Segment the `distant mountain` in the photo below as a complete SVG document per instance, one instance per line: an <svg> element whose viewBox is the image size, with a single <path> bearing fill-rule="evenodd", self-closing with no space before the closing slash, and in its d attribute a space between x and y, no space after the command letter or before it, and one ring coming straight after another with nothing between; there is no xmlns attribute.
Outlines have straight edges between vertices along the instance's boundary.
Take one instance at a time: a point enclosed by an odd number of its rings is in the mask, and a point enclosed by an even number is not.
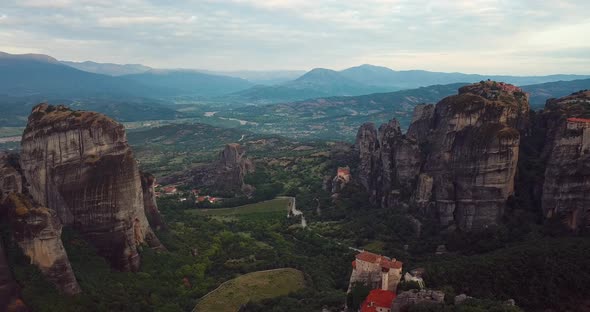
<svg viewBox="0 0 590 312"><path fill-rule="evenodd" d="M561 80L566 81L570 80L590 78L590 75L559 75L537 76L520 76L498 75L487 75L456 73L433 72L420 70L395 71L388 68L365 64L363 65L346 69L340 72L344 76L352 80L365 84L384 87L386 86L401 89L407 89L439 84L445 84L461 82L467 82L471 83L489 79L497 81L501 81L517 85L521 85L536 84Z"/></svg>
<svg viewBox="0 0 590 312"><path fill-rule="evenodd" d="M272 102L277 102L294 101L320 97L339 96L350 96L396 90L396 88L390 88L367 85L353 80L346 77L339 72L327 69L317 68L306 73L297 79L273 86L256 86L247 90L236 93L234 95L251 101Z"/></svg>
<svg viewBox="0 0 590 312"><path fill-rule="evenodd" d="M153 69L144 73L122 76L122 77L151 87L174 90L177 95L214 96L222 95L235 92L246 89L253 86L254 84L244 79L226 76L209 74L193 70L159 70Z"/></svg>
<svg viewBox="0 0 590 312"><path fill-rule="evenodd" d="M93 73L114 76L119 76L133 74L137 74L146 72L152 69L152 68L139 64L124 64L102 63L98 63L90 61L81 62L61 61L61 63L80 70Z"/></svg>
<svg viewBox="0 0 590 312"><path fill-rule="evenodd" d="M167 94L171 94L170 90L148 87L136 82L118 77L114 77L86 72L71 67L63 64L50 56L30 54L16 55L0 52L0 95L15 96L29 96L33 95L71 97L105 95L121 95L146 97Z"/></svg>
<svg viewBox="0 0 590 312"><path fill-rule="evenodd" d="M154 99L161 96L169 96L174 95L174 91L144 85L134 81L123 78L91 73L79 70L63 64L50 56L33 54L15 55L0 52L0 119L0 126L24 126L32 107L41 102L46 102L69 105L74 109L81 109L101 112L113 117L120 121L131 121L157 119L173 119L177 117L177 112L167 106L164 102Z"/></svg>
<svg viewBox="0 0 590 312"><path fill-rule="evenodd" d="M454 83L471 83L489 79L519 85L536 84L557 81L565 81L590 78L590 75L564 75L528 76L487 75L456 73L433 72L421 70L395 71L389 68L365 64L339 71L317 68L294 80L271 86L256 86L250 89L232 95L240 99L262 103L271 103L295 101L319 97L338 96L350 96L382 92L388 92L407 89L413 89L421 87Z"/></svg>
<svg viewBox="0 0 590 312"><path fill-rule="evenodd" d="M530 95L530 104L532 109L539 109L543 108L547 99L552 98L559 98L573 93L582 90L590 89L590 79L581 79L579 80L551 82L540 84L522 86L522 89Z"/></svg>
<svg viewBox="0 0 590 312"><path fill-rule="evenodd" d="M296 79L306 73L306 71L298 70L272 70L268 71L260 70L228 71L213 71L201 70L201 72L218 75L228 76L240 78L247 80L256 84L263 85L274 85L279 84Z"/></svg>

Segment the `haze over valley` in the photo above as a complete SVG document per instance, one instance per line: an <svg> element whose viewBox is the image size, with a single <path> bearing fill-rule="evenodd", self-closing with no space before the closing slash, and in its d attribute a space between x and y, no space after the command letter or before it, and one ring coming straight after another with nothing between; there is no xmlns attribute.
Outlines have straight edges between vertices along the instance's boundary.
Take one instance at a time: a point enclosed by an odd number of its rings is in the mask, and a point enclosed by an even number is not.
<svg viewBox="0 0 590 312"><path fill-rule="evenodd" d="M365 1L219 0L212 1L99 0L8 0L0 8L0 311L21 312L141 311L244 312L577 312L590 311L590 102L590 45L583 35L590 32L588 1L443 1L369 0Z"/></svg>

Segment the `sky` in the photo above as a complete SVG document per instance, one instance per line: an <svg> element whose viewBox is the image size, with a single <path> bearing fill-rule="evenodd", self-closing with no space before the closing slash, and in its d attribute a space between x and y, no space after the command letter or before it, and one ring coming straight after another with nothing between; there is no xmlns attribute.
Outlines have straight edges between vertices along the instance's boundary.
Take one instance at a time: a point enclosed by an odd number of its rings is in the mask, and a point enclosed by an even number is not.
<svg viewBox="0 0 590 312"><path fill-rule="evenodd" d="M397 70L420 69L439 71L490 74L534 75L560 73L590 74L590 0L478 0L462 1L440 0L433 1L419 0L0 0L0 51L11 53L45 53L61 60L125 63L137 63L160 68L188 68L218 70L262 70L285 69L308 70L317 67L341 69L362 64L382 65Z"/></svg>

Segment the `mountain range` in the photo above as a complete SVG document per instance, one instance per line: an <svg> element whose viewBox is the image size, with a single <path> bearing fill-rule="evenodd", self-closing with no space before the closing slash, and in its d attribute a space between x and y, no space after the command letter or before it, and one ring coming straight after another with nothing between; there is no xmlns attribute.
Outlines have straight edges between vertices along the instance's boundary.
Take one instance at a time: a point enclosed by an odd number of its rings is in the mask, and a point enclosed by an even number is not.
<svg viewBox="0 0 590 312"><path fill-rule="evenodd" d="M258 85L245 79L192 70L168 70L154 69L141 65L127 65L92 63L63 63L48 55L32 54L16 55L0 52L0 109L3 113L0 119L1 126L22 126L26 121L26 117L32 106L38 103L47 101L66 104L77 109L93 110L108 114L120 121L130 121L160 119L173 119L184 116L171 103L175 103L177 97L188 96L189 101L202 99L237 108L252 103L283 103L273 108L264 107L257 111L253 109L238 110L224 117L249 120L258 118L257 113L278 113L283 108L290 107L299 111L293 116L303 117L308 113L316 117L326 113L323 117L334 116L361 121L369 114L399 111L405 114L411 111L411 106L421 102L436 102L458 87L451 85L446 93L439 90L445 86L415 87L441 81L446 85L452 82L463 84L478 80L484 80L488 76L418 71L395 71L382 67L364 65L340 71L318 68L310 71L295 79L274 85ZM529 94L532 108L541 108L547 98L558 97L584 89L590 89L590 76L568 75L537 76L539 77L489 76L519 85ZM278 71L273 74L294 75L298 72L286 72ZM264 71L249 73L255 76L264 77ZM88 71L101 71L108 74L99 74ZM123 74L134 71L142 71L134 74ZM398 116L404 125L404 116Z"/></svg>
<svg viewBox="0 0 590 312"><path fill-rule="evenodd" d="M14 55L0 52L0 94L13 96L48 95L57 95L69 97L103 94L148 97L192 96L234 100L267 103L295 101L319 97L338 96L349 96L416 88L430 85L456 83L467 83L490 79L521 85L590 78L590 76L575 75L525 76L493 76L452 73L433 72L417 70L407 71L395 71L388 68L370 65L363 65L346 69L341 71L319 68L314 69L296 78L273 85L262 85L256 83L264 79L278 81L295 77L302 72L295 71L257 72L232 72L238 76L251 78L255 83L246 79L197 70L179 69L154 69L140 64L128 64L124 65L92 62L61 62L50 56L35 54Z"/></svg>
<svg viewBox="0 0 590 312"><path fill-rule="evenodd" d="M87 72L112 76L119 76L133 74L138 74L146 72L153 68L143 65L139 64L123 64L103 63L99 63L91 61L78 62L68 61L62 61L60 62L66 65Z"/></svg>

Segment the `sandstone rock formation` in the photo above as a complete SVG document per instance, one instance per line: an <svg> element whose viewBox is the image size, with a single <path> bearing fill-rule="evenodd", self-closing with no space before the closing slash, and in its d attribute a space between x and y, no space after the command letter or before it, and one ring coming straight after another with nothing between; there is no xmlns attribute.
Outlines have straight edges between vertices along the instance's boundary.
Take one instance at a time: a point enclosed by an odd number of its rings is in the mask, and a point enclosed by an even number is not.
<svg viewBox="0 0 590 312"><path fill-rule="evenodd" d="M586 226L590 226L590 91L576 93L562 98L548 101L542 116L545 120L547 131L545 143L546 170L543 186L542 204L544 215L548 218L561 217L566 225L573 230Z"/></svg>
<svg viewBox="0 0 590 312"><path fill-rule="evenodd" d="M59 290L66 294L75 294L80 292L80 288L76 280L61 240L62 225L55 212L44 207L34 205L31 199L22 193L22 177L18 163L18 155L1 154L0 159L0 205L1 209L0 216L11 224L13 238L33 264L35 264ZM10 288L10 283L5 286ZM4 257L3 252L0 257Z"/></svg>
<svg viewBox="0 0 590 312"><path fill-rule="evenodd" d="M149 225L145 213L139 170L137 164L127 143L124 126L99 113L73 111L63 106L52 106L45 104L35 106L23 135L20 164L28 185L28 192L39 206L48 208L48 214L55 213L61 222L77 230L107 258L115 268L122 270L138 270L140 260L136 247L144 242L153 248L161 245Z"/></svg>
<svg viewBox="0 0 590 312"><path fill-rule="evenodd" d="M246 150L240 145L236 143L232 143L226 145L223 151L221 151L217 161L212 164L200 167L193 172L193 182L200 187L209 188L218 192L231 194L242 193L248 194L253 191L251 186L244 183L244 177L249 173L254 172L254 164L246 157Z"/></svg>
<svg viewBox="0 0 590 312"><path fill-rule="evenodd" d="M428 216L435 216L442 228L457 226L464 230L481 229L497 223L503 213L507 198L514 193L514 181L519 153L520 131L525 129L529 109L527 95L518 88L507 84L489 81L461 87L458 95L447 97L435 105L416 106L414 120L406 135L402 134L397 121L393 120L376 131L373 124L364 124L359 130L355 146L360 159L359 178L372 197L373 202L383 207L399 208L409 201L415 209Z"/></svg>
<svg viewBox="0 0 590 312"><path fill-rule="evenodd" d="M365 188L369 193L370 197L373 202L377 200L377 192L378 186L381 182L380 167L378 134L374 124L372 123L364 123L359 129L356 137L355 146L355 150L358 154L359 158L358 173L358 180Z"/></svg>
<svg viewBox="0 0 590 312"><path fill-rule="evenodd" d="M18 156L5 153L0 153L0 204L7 198L9 194L14 193L22 193L22 176L18 170Z"/></svg>
<svg viewBox="0 0 590 312"><path fill-rule="evenodd" d="M3 205L6 214L10 216L12 227L12 235L24 253L30 260L32 264L36 265L45 276L51 282L62 292L69 295L75 294L81 291L77 282L61 240L62 226L55 211L44 207L34 206L26 195L22 194L11 193L5 201Z"/></svg>
<svg viewBox="0 0 590 312"><path fill-rule="evenodd" d="M157 206L155 192L155 186L156 180L153 175L148 173L142 172L141 175L141 182L143 195L143 199L145 211L146 215L151 226L159 230L159 229L166 230L168 229L167 225L163 219Z"/></svg>

